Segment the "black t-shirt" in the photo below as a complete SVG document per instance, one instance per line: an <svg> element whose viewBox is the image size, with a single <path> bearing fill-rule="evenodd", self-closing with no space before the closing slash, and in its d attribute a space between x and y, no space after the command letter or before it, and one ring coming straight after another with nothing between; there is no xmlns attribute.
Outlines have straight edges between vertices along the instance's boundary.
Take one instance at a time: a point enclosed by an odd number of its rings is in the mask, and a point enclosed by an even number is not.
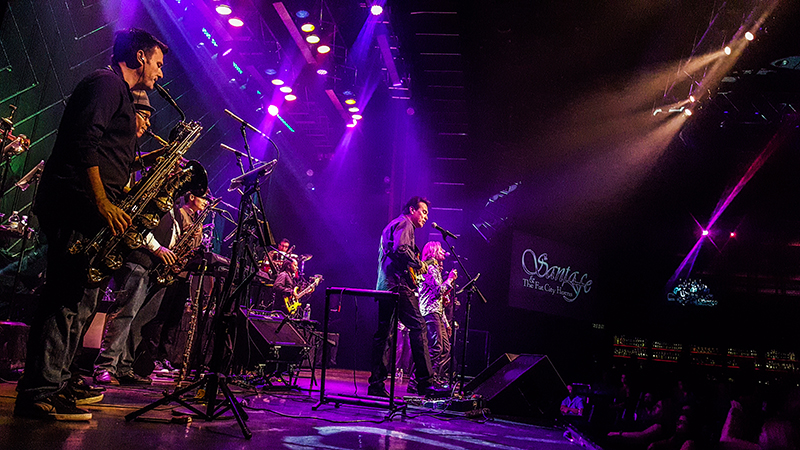
<svg viewBox="0 0 800 450"><path fill-rule="evenodd" d="M117 201L123 197L123 188L129 180L130 168L136 152L137 145L135 112L130 88L117 70L102 69L92 72L79 82L68 101L59 127L58 134L52 153L45 166L34 207L34 211L41 221L52 223L56 220L80 230L101 228L105 223L98 213L86 172L89 167L97 166L108 198L112 201Z"/></svg>

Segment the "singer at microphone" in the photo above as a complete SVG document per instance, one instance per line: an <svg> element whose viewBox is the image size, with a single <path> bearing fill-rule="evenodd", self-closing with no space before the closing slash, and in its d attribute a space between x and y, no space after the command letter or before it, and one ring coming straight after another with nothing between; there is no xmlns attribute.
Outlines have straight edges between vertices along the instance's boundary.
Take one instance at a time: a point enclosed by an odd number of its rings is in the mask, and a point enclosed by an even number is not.
<svg viewBox="0 0 800 450"><path fill-rule="evenodd" d="M444 229L434 222L432 222L432 227L438 231L442 234L443 238L451 237L455 239L459 238L456 235L449 231Z"/></svg>

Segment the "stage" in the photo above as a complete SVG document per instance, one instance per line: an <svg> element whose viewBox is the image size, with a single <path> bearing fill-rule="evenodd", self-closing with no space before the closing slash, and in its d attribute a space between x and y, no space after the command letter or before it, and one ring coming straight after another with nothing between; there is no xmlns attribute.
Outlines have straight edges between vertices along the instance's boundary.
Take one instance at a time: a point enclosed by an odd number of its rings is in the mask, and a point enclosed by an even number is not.
<svg viewBox="0 0 800 450"><path fill-rule="evenodd" d="M398 412L389 421L386 410L376 408L326 404L312 411L319 398L319 389L309 391L310 371L304 370L298 382L301 390L272 390L259 392L232 385L235 396L247 403L248 425L253 434L252 440L245 440L233 416L210 422L195 419L189 423L169 423L178 405L174 403L144 415L145 421L126 422L124 416L160 398L163 391L174 387L168 378L157 378L152 387L109 387L102 402L87 407L94 416L90 422L47 422L16 418L12 415L16 383L4 382L0 384L0 449L43 449L134 448L211 449L283 448L292 449L510 449L563 449L579 446L564 438L565 430L559 426L544 427L499 420L486 416L469 419L462 413L451 413L410 406L405 414ZM326 380L326 394L366 396L366 372L331 369ZM406 395L406 382L398 388L399 395Z"/></svg>

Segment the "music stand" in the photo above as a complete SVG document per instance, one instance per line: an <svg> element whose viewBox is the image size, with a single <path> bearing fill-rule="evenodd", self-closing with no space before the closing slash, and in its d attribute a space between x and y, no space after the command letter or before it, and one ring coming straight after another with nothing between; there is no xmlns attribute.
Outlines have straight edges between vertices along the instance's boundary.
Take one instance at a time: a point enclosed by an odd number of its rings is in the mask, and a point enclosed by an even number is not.
<svg viewBox="0 0 800 450"><path fill-rule="evenodd" d="M240 211L229 269L215 316L213 320L214 344L211 361L209 365L210 373L205 374L185 388L177 389L171 394L167 394L161 399L125 416L126 421L130 421L151 410L174 401L189 409L201 418L211 422L229 410L233 413L246 439L250 439L252 434L245 422L249 417L229 388L227 378L222 372L232 358L232 347L228 353L225 340L235 328L234 315L238 309L238 300L243 290L257 274L257 266L252 274L244 276L245 265L240 262L240 248L242 241L242 231L249 212L255 212L251 196L256 193L262 180L271 173L275 165L274 161L231 180L231 187L235 182L239 185L230 189L243 188L240 204ZM204 387L207 406L205 413L180 398L186 393ZM222 392L225 400L217 402L218 390ZM235 278L239 284L232 292L231 290Z"/></svg>

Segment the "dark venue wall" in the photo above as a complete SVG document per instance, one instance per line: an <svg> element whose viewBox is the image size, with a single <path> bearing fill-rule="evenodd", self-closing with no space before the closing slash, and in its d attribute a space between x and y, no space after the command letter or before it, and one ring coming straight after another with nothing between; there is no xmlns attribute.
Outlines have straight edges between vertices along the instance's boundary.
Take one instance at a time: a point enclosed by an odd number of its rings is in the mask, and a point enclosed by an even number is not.
<svg viewBox="0 0 800 450"><path fill-rule="evenodd" d="M654 103L684 100L683 91L661 96L716 10L705 2L675 2L650 8L620 0L590 7L578 0L551 2L482 2L422 1L390 2L401 56L410 67L400 87L388 88L382 68L367 82L370 101L357 128L349 128L326 94L330 80L320 81L314 65L305 64L270 2L245 2L261 22L240 33L210 27L202 2L146 1L16 1L0 4L0 117L15 104L15 132L33 139L29 151L10 160L0 213L26 209L34 192L12 187L16 181L49 155L65 102L79 79L109 62L114 30L134 26L150 30L171 46L162 82L191 120L201 121L205 130L186 156L206 166L212 193L237 206L239 194L227 190L230 179L241 173L234 155L220 148L220 143L244 150L239 124L223 112L227 108L269 133L281 153L276 170L261 189L273 237L291 239L298 253L314 255L305 266L306 275L322 274L326 279L311 299L314 318L321 319L325 287L375 288L379 232L411 195L421 194L432 200L431 219L460 237L452 241L488 302L473 298L470 328L490 335L489 360L505 352L547 354L566 379L611 365L613 335L726 347L799 349L792 319L797 316L800 270L800 207L797 200L798 132L781 130L786 105L797 105L798 71L757 78L758 70L797 53L797 5L787 1L766 17L764 32L727 72L736 82L720 83L691 120L654 113ZM598 263L591 292L593 307L575 314L521 307L510 300L515 232L580 250ZM717 221L716 234L705 240L692 263L692 276L708 284L720 305L713 308L667 302L671 279L699 239L699 230L777 134L780 143ZM372 300L344 298L330 323L341 336L338 358L340 366L365 368L376 311ZM356 46L366 15L354 1L330 2L330 13L340 21L341 47L371 55L374 46ZM276 96L264 69L270 57L290 66L299 101L281 106L281 121L265 112ZM755 2L730 3L697 52L717 54ZM165 138L179 117L175 110L153 93L153 132ZM15 250L5 241L0 270L4 299L9 299ZM267 162L279 155L268 141L248 131L253 156ZM232 224L217 215L215 251L228 256ZM41 267L32 265L18 290L28 292L40 284ZM419 246L442 235L428 226L416 232ZM457 12L435 18L411 12L438 9ZM141 140L144 151L158 148L152 137ZM285 1L290 10L301 2ZM42 245L32 242L31 255Z"/></svg>

